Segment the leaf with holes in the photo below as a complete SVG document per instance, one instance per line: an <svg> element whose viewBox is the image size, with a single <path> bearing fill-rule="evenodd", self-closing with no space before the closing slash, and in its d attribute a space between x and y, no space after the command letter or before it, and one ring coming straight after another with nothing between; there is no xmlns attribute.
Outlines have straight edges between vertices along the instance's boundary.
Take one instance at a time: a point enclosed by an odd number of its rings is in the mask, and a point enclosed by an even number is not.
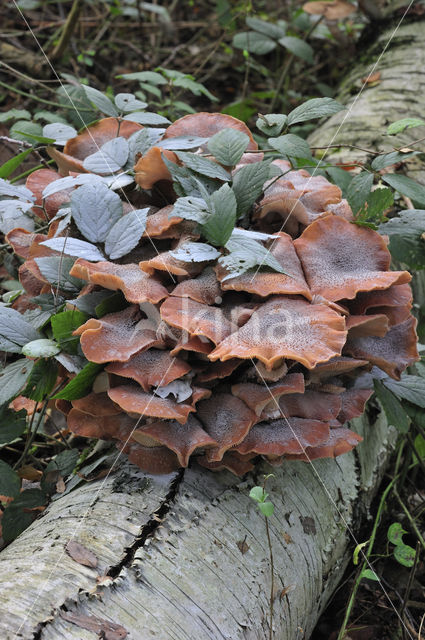
<svg viewBox="0 0 425 640"><path fill-rule="evenodd" d="M177 249L171 252L171 255L176 259L185 262L203 262L215 260L222 254L209 244L198 242L186 242Z"/></svg>
<svg viewBox="0 0 425 640"><path fill-rule="evenodd" d="M201 224L204 224L208 218L209 214L208 205L204 199L190 196L178 198L174 204L173 208L168 217L180 217L189 220L195 221Z"/></svg>
<svg viewBox="0 0 425 640"><path fill-rule="evenodd" d="M115 105L119 110L124 112L128 112L145 109L147 107L147 103L138 100L134 94L126 93L120 93L115 96Z"/></svg>
<svg viewBox="0 0 425 640"><path fill-rule="evenodd" d="M263 133L268 136L278 136L281 132L285 126L287 122L287 116L283 114L267 114L265 115L259 114L256 124L257 128Z"/></svg>

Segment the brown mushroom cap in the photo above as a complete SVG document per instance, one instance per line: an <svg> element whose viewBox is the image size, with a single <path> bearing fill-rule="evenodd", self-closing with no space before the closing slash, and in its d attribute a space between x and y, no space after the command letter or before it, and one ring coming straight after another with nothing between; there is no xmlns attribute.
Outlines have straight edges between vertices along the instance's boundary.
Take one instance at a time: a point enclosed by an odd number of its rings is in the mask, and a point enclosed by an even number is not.
<svg viewBox="0 0 425 640"><path fill-rule="evenodd" d="M392 326L385 337L364 337L348 338L343 352L354 357L364 359L377 366L387 373L390 376L398 380L406 367L411 365L419 359L417 348L416 319L411 316L399 325Z"/></svg>
<svg viewBox="0 0 425 640"><path fill-rule="evenodd" d="M294 394L282 396L279 401L279 406L283 415L287 417L296 417L308 419L314 419L327 422L336 418L341 410L341 397L342 396L308 389L302 394Z"/></svg>
<svg viewBox="0 0 425 640"><path fill-rule="evenodd" d="M310 369L314 368L317 364L340 354L346 339L346 335L344 318L324 305L313 305L304 300L296 300L277 295L261 305L246 323L234 333L222 341L208 357L211 361L235 358L257 358L269 368L282 358L293 359Z"/></svg>
<svg viewBox="0 0 425 640"><path fill-rule="evenodd" d="M208 461L218 461L222 459L224 453L229 449L243 440L254 423L257 419L255 413L249 409L243 401L230 394L224 393L217 393L212 397L199 403L197 407L197 416L201 422L205 430L219 445L206 451L206 457Z"/></svg>
<svg viewBox="0 0 425 640"><path fill-rule="evenodd" d="M240 477L253 470L254 466L250 461L255 455L250 454L244 456L235 451L227 451L223 456L221 461L214 462L210 461L204 456L197 457L197 462L202 466L213 471L218 471L227 470L235 475Z"/></svg>
<svg viewBox="0 0 425 640"><path fill-rule="evenodd" d="M384 307L404 308L406 307L411 308L413 296L410 284L402 284L400 285L394 285L384 290L378 290L359 293L356 297L350 304L351 313L358 315L364 314L373 309L373 313L379 313L374 309Z"/></svg>
<svg viewBox="0 0 425 640"><path fill-rule="evenodd" d="M346 326L350 337L373 336L377 336L381 337L385 336L389 328L389 324L387 316L382 314L375 314L373 315L352 315L346 318Z"/></svg>
<svg viewBox="0 0 425 640"><path fill-rule="evenodd" d="M278 403L280 396L288 394L303 394L304 390L304 378L301 373L287 374L280 383L268 385L268 386L251 383L241 383L231 386L232 394L244 401L247 406L255 412L257 416L261 416L264 410L267 410L268 404L273 412L279 406Z"/></svg>
<svg viewBox="0 0 425 640"><path fill-rule="evenodd" d="M353 418L361 416L364 412L366 403L373 393L373 389L359 389L354 388L350 389L346 389L340 396L341 402L341 410L336 418L342 425Z"/></svg>
<svg viewBox="0 0 425 640"><path fill-rule="evenodd" d="M27 260L32 257L34 257L32 250L35 245L47 240L49 237L43 234L34 233L21 228L15 228L5 235L6 242L12 246L14 253ZM53 251L45 247L45 251L44 255L52 255Z"/></svg>
<svg viewBox="0 0 425 640"><path fill-rule="evenodd" d="M309 462L312 460L322 458L334 458L340 455L347 453L353 449L357 444L363 440L361 436L349 429L341 428L330 429L329 437L326 442L318 446L306 447L305 452L295 455L287 455L285 459L298 460Z"/></svg>
<svg viewBox="0 0 425 640"><path fill-rule="evenodd" d="M190 413L195 411L195 406L188 404L175 402L168 398L162 398L145 392L139 387L128 385L122 385L108 390L109 397L125 411L132 414L138 414L144 416L175 420L182 424L186 422Z"/></svg>
<svg viewBox="0 0 425 640"><path fill-rule="evenodd" d="M218 379L226 378L231 375L242 362L241 360L237 359L233 359L225 362L205 363L205 368L201 372L197 374L196 381L200 383L207 382Z"/></svg>
<svg viewBox="0 0 425 640"><path fill-rule="evenodd" d="M151 147L136 163L134 167L135 175L135 182L143 189L149 190L153 187L155 183L161 180L172 181L172 176L163 160L163 156L172 162L177 163L177 155L171 151L162 149L158 147Z"/></svg>
<svg viewBox="0 0 425 640"><path fill-rule="evenodd" d="M72 401L73 408L93 416L103 417L104 416L114 416L122 413L121 409L111 401L106 392L98 393L93 392L86 396Z"/></svg>
<svg viewBox="0 0 425 640"><path fill-rule="evenodd" d="M172 291L172 296L183 297L187 297L200 303L208 305L213 304L221 300L222 292L214 270L212 267L206 267L197 278L186 280L178 284Z"/></svg>
<svg viewBox="0 0 425 640"><path fill-rule="evenodd" d="M346 17L356 11L356 7L352 4L341 0L319 0L305 3L302 8L305 12L314 15L323 15L328 20L338 20Z"/></svg>
<svg viewBox="0 0 425 640"><path fill-rule="evenodd" d="M368 360L360 360L344 356L338 356L327 361L329 362L319 364L310 372L309 377L312 382L320 381L320 380L339 375L343 375L357 368L368 365Z"/></svg>
<svg viewBox="0 0 425 640"><path fill-rule="evenodd" d="M210 340L201 337L195 336L190 336L184 333L170 352L171 356L175 356L182 351L191 351L196 353L207 354L213 350L214 346Z"/></svg>
<svg viewBox="0 0 425 640"><path fill-rule="evenodd" d="M223 129L230 128L236 129L244 133L249 137L250 141L247 148L249 150L258 150L258 145L254 140L251 132L243 122L229 115L220 113L214 113L200 112L193 114L189 114L179 119L169 126L163 136L164 139L183 136L189 136L194 135L204 137L211 137Z"/></svg>
<svg viewBox="0 0 425 640"><path fill-rule="evenodd" d="M285 233L278 233L277 238L272 241L270 252L289 276L276 272L265 272L258 269L250 270L239 276L221 282L227 274L227 270L219 265L215 268L222 290L229 290L244 291L264 297L274 294L300 294L310 300L311 294L305 279L301 265L294 248L291 237Z"/></svg>
<svg viewBox="0 0 425 640"><path fill-rule="evenodd" d="M352 224L345 220L334 215L330 215L311 223L294 243L298 255L303 266L307 282L313 294L319 294L331 301L354 298L358 292L379 289L385 289L395 284L403 284L411 280L410 273L403 271L399 272L389 271L391 257L384 240L379 234L371 229Z"/></svg>
<svg viewBox="0 0 425 640"><path fill-rule="evenodd" d="M140 434L147 435L157 442L167 447L176 453L181 467L188 467L189 458L196 449L216 446L217 442L203 429L201 424L196 417L189 415L186 424L181 424L174 420L170 421L161 421L150 423L135 431L132 435L132 439L137 441Z"/></svg>
<svg viewBox="0 0 425 640"><path fill-rule="evenodd" d="M180 233L179 226L183 219L179 217L170 215L173 210L173 205L168 205L149 215L148 215L146 223L146 228L143 236L150 238L166 239L167 238L180 238Z"/></svg>
<svg viewBox="0 0 425 640"><path fill-rule="evenodd" d="M206 263L185 262L174 257L172 251L165 251L150 259L141 261L139 264L140 269L150 275L154 274L156 270L170 274L180 276L184 276L195 277L201 272ZM182 244L188 240L183 240L178 244Z"/></svg>
<svg viewBox="0 0 425 640"><path fill-rule="evenodd" d="M148 446L144 446L134 441L130 441L123 446L119 442L117 445L128 457L131 462L146 472L152 474L168 474L178 469L180 465L177 457L175 453L166 447L162 446L156 447Z"/></svg>
<svg viewBox="0 0 425 640"><path fill-rule="evenodd" d="M221 308L202 304L188 298L181 298L170 296L161 306L160 310L161 318L166 321L169 325L183 330L193 336L202 336L207 338L216 344L220 342L234 331L236 327L226 318Z"/></svg>
<svg viewBox="0 0 425 640"><path fill-rule="evenodd" d="M149 302L156 304L169 295L168 291L157 279L149 276L140 269L138 265L134 264L125 264L123 265L105 261L103 262L93 263L80 258L74 264L69 274L95 284L100 285L111 290L121 290L128 302L137 303Z"/></svg>
<svg viewBox="0 0 425 640"><path fill-rule="evenodd" d="M118 415L112 415L94 416L73 407L67 417L67 423L70 430L77 435L84 437L104 439L105 440L113 439L126 440L136 425L136 420L121 411Z"/></svg>
<svg viewBox="0 0 425 640"><path fill-rule="evenodd" d="M324 443L328 440L330 429L327 423L316 420L297 418L275 420L267 423L259 423L252 427L247 436L241 443L235 447L235 450L242 454L253 453L276 456L287 454L296 454L303 453L306 447L311 446L316 446Z"/></svg>
<svg viewBox="0 0 425 640"><path fill-rule="evenodd" d="M158 342L155 329L149 320L141 318L141 313L138 307L132 306L122 311L105 315L100 319L91 318L72 333L81 336L80 343L84 354L90 362L103 363L114 361L125 362L134 354L157 344Z"/></svg>
<svg viewBox="0 0 425 640"><path fill-rule="evenodd" d="M112 362L106 367L106 371L109 373L132 379L138 382L145 391L149 391L152 386L164 386L192 371L190 365L183 360L171 356L169 351L154 349L150 349L135 354L127 362Z"/></svg>
<svg viewBox="0 0 425 640"><path fill-rule="evenodd" d="M26 187L34 194L35 198L34 204L41 206L43 203L42 193L47 185L61 178L60 174L54 170L43 168L35 171L29 175L26 181ZM72 189L65 189L44 199L44 205L47 216L50 219L54 217L58 211L61 205L69 201ZM31 210L40 218L45 219L45 215L41 208L35 207Z"/></svg>

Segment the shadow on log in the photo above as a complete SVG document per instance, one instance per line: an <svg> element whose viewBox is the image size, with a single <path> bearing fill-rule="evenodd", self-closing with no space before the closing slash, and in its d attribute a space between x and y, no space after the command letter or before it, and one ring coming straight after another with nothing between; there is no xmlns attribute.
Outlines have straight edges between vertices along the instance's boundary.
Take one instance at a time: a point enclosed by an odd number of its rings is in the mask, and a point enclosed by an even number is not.
<svg viewBox="0 0 425 640"><path fill-rule="evenodd" d="M319 460L310 465L300 462L288 462L278 469L261 468L241 481L226 473L210 473L196 467L168 477L149 477L125 462L112 476L83 486L53 502L37 521L0 554L0 637L5 640L94 640L101 633L110 640L126 637L133 640L263 640L268 637L270 569L264 522L248 492L262 478L261 473L275 472L267 487L276 509L270 523L275 566L274 638L281 640L298 640L308 638L350 560L354 542L383 472L395 437L381 413L373 423L366 414L351 425L366 439L354 452L332 460ZM402 25L380 61L381 84L364 90L336 140L376 148L382 141L376 137L387 122L406 116L423 116L425 95L421 88L425 33L422 24ZM64 549L72 537L98 557L97 568L86 567L72 559ZM312 145L329 143L342 116L336 114L312 137ZM381 34L377 48L381 52L393 30ZM364 65L353 71L353 79L365 75ZM344 152L351 161L357 155Z"/></svg>

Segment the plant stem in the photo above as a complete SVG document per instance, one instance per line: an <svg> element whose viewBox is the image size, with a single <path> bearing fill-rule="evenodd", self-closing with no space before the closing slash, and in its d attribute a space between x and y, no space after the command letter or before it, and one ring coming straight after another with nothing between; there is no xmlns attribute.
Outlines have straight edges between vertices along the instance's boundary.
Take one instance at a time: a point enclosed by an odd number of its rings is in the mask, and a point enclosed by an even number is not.
<svg viewBox="0 0 425 640"><path fill-rule="evenodd" d="M62 109L75 110L75 105L81 101L74 100L74 105L70 105L62 104L41 98L37 96L24 91L6 83L0 80L0 86L1 86L9 90L10 92L15 93L39 102ZM81 107L87 108L87 105L81 104Z"/></svg>
<svg viewBox="0 0 425 640"><path fill-rule="evenodd" d="M265 521L267 538L269 549L270 561L271 575L270 596L269 609L270 613L269 630L269 640L273 640L273 610L274 588L274 563L272 547L269 526L268 519L265 515Z"/></svg>
<svg viewBox="0 0 425 640"><path fill-rule="evenodd" d="M404 512L412 528L415 532L420 543L425 551L425 540L418 528L415 522L401 498L396 487L394 489L394 494L396 498Z"/></svg>
<svg viewBox="0 0 425 640"><path fill-rule="evenodd" d="M59 41L51 53L50 56L51 61L55 61L63 55L68 45L70 39L77 24L82 4L81 0L74 0L73 4L65 22Z"/></svg>

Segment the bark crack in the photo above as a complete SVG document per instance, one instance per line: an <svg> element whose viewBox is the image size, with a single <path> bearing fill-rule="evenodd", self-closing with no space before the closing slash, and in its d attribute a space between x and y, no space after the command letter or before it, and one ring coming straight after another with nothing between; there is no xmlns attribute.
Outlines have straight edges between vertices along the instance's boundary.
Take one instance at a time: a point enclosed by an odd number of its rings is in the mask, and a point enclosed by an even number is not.
<svg viewBox="0 0 425 640"><path fill-rule="evenodd" d="M155 532L162 523L175 500L179 488L184 476L185 469L181 468L177 473L175 479L171 482L169 490L161 504L148 521L141 528L140 532L129 546L124 549L123 556L119 562L114 565L110 566L105 575L110 577L114 580L119 577L124 568L130 568L133 562L136 552L145 545L146 541L153 536ZM55 622L61 612L68 612L71 608L69 599L60 606L56 608L52 616L39 623L30 640L42 640L42 634L44 629ZM71 606L77 606L80 595L74 600ZM102 587L105 589L111 587Z"/></svg>

